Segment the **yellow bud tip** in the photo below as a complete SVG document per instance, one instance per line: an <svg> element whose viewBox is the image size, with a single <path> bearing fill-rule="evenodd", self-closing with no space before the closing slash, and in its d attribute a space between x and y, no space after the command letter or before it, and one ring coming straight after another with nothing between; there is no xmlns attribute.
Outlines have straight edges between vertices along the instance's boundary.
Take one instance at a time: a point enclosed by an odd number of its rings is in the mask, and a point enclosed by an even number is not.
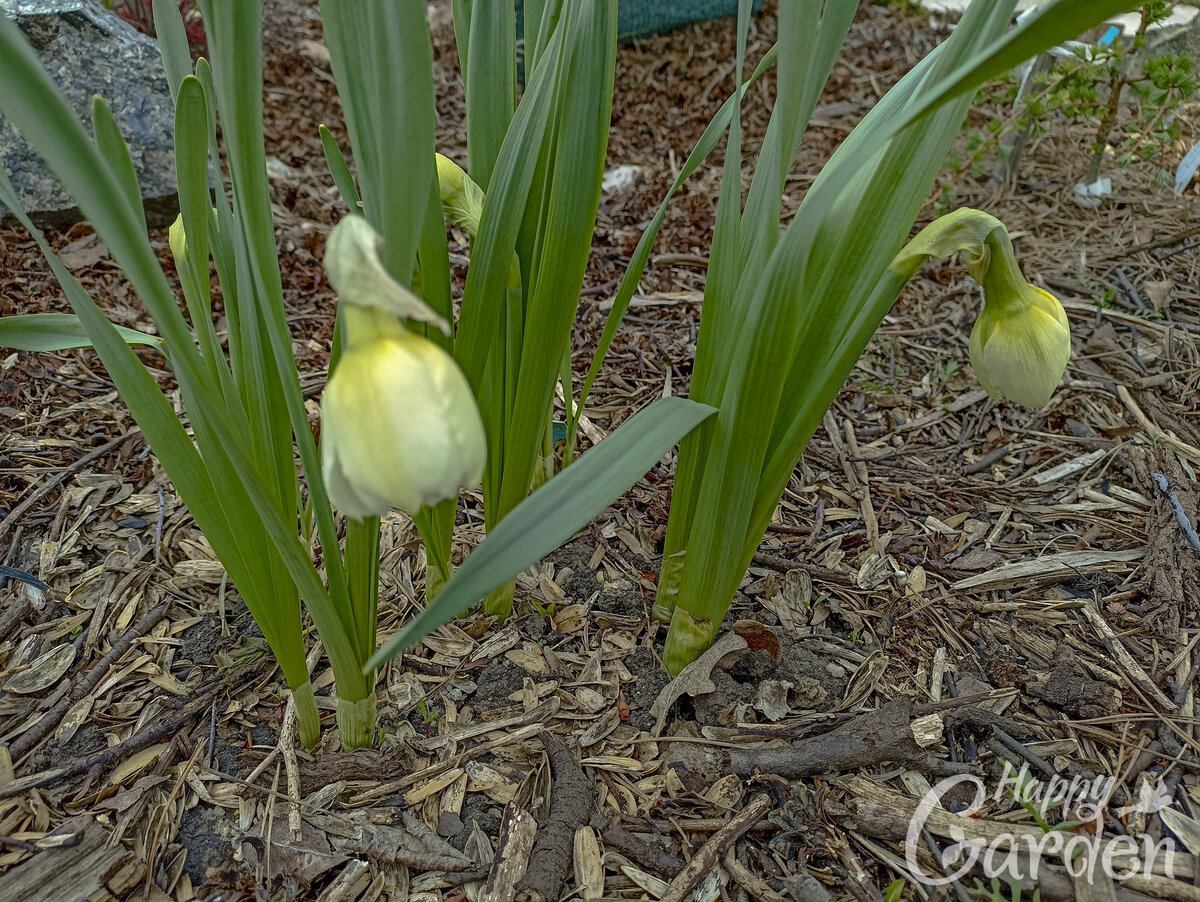
<svg viewBox="0 0 1200 902"><path fill-rule="evenodd" d="M180 213L169 229L169 245L177 266L181 264L186 258L187 248L186 235L182 217Z"/></svg>
<svg viewBox="0 0 1200 902"><path fill-rule="evenodd" d="M376 339L349 343L323 395L323 475L332 503L346 515L356 519L381 515L394 507L411 514L428 505L456 496L460 488L477 486L485 463L486 447L482 422L467 380L450 355L430 341L401 329L382 330Z"/></svg>
<svg viewBox="0 0 1200 902"><path fill-rule="evenodd" d="M477 237L484 201L484 192L456 163L441 154L435 154L437 176L444 217L453 224L465 230L473 238Z"/></svg>
<svg viewBox="0 0 1200 902"><path fill-rule="evenodd" d="M1071 337L1066 313L1056 297L1025 282L1001 297L989 291L984 309L973 328L970 339L970 360L979 382L990 395L1030 407L1043 407L1048 403L1064 374L1071 352Z"/></svg>
<svg viewBox="0 0 1200 902"><path fill-rule="evenodd" d="M465 171L449 158L439 153L435 153L436 169L440 191L444 195L461 191L465 176Z"/></svg>

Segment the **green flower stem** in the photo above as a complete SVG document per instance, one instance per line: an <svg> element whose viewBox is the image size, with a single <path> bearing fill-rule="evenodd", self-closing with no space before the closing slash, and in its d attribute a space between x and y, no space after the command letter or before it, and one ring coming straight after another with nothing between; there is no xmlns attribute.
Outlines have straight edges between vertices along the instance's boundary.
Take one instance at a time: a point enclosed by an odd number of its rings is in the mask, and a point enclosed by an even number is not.
<svg viewBox="0 0 1200 902"><path fill-rule="evenodd" d="M374 653L376 635L379 562L380 521L378 517L370 517L360 520L348 518L346 529L345 566L348 579L353 619L353 635L360 661L365 661Z"/></svg>
<svg viewBox="0 0 1200 902"><path fill-rule="evenodd" d="M684 599L680 599L673 612L670 626L663 653L663 664L668 673L674 676L706 650L712 643L721 621L696 618L685 609Z"/></svg>
<svg viewBox="0 0 1200 902"><path fill-rule="evenodd" d="M300 740L305 747L311 749L315 747L320 738L321 729L319 715L316 705L311 680L307 680L301 685L292 689L292 693L297 715L297 729Z"/></svg>
<svg viewBox="0 0 1200 902"><path fill-rule="evenodd" d="M373 688L366 696L358 699L351 699L338 695L337 718L339 734L343 748L347 750L370 747L373 743L376 723L377 698Z"/></svg>
<svg viewBox="0 0 1200 902"><path fill-rule="evenodd" d="M454 570L451 557L454 522L458 498L449 498L431 507L422 508L413 519L426 549L425 595L427 604L435 598L443 585L450 579Z"/></svg>
<svg viewBox="0 0 1200 902"><path fill-rule="evenodd" d="M484 613L498 617L502 623L512 612L515 589L515 579L493 592L485 598L482 605Z"/></svg>
<svg viewBox="0 0 1200 902"><path fill-rule="evenodd" d="M535 491L547 482L553 477L555 460L554 449L554 433L553 408L547 412L547 417L542 439L542 447L537 457L529 492Z"/></svg>
<svg viewBox="0 0 1200 902"><path fill-rule="evenodd" d="M425 590L425 600L427 604L435 599L452 575L452 566L447 562L441 563L430 552L428 543L426 551Z"/></svg>

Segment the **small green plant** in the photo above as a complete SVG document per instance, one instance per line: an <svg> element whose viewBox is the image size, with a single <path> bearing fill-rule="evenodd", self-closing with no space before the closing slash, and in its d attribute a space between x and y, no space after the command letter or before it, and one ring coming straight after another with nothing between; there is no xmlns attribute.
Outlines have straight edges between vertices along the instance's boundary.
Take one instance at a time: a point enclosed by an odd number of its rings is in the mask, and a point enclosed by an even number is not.
<svg viewBox="0 0 1200 902"><path fill-rule="evenodd" d="M438 715L436 708L428 704L426 700L423 699L418 702L418 710L427 728L437 723Z"/></svg>
<svg viewBox="0 0 1200 902"><path fill-rule="evenodd" d="M899 902L903 897L903 893L907 885L907 881L901 877L888 885L884 892L884 902Z"/></svg>
<svg viewBox="0 0 1200 902"><path fill-rule="evenodd" d="M975 107L996 111L981 127L971 115L960 152L948 158L945 166L953 175L943 182L941 203L948 207L956 193L954 185L963 173L979 179L989 158L1005 162L1022 142L1013 140L1014 135L1036 138L1046 134L1056 122L1086 124L1093 135L1091 164L1082 182L1089 184L1099 179L1107 149L1113 147L1116 164L1122 168L1141 161L1158 165L1153 184L1160 187L1172 185L1173 178L1161 162L1180 136L1181 125L1175 113L1198 89L1193 58L1186 53L1162 53L1139 60L1151 27L1166 20L1182 0L1154 0L1141 6L1138 26L1128 40L1106 33L1093 43L1071 43L1071 56L1061 58L1048 67L1035 66L1026 77L1018 70L978 91Z"/></svg>
<svg viewBox="0 0 1200 902"><path fill-rule="evenodd" d="M1025 768L1019 770L1005 759L1004 764L1005 775L1011 779L1006 781L1006 789L1015 802L1024 808L1043 832L1047 833L1077 828L1085 823L1078 820L1063 821L1057 824L1050 824L1047 816L1050 811L1062 807L1065 803L1065 798L1060 796L1048 796L1039 800L1036 799L1038 782Z"/></svg>
<svg viewBox="0 0 1200 902"><path fill-rule="evenodd" d="M557 612L557 605L552 602L548 602L544 605L535 598L531 598L530 601L535 610L547 623L551 623Z"/></svg>
<svg viewBox="0 0 1200 902"><path fill-rule="evenodd" d="M944 355L939 358L936 373L939 385L945 387L950 381L959 372L959 364L956 358L949 355Z"/></svg>

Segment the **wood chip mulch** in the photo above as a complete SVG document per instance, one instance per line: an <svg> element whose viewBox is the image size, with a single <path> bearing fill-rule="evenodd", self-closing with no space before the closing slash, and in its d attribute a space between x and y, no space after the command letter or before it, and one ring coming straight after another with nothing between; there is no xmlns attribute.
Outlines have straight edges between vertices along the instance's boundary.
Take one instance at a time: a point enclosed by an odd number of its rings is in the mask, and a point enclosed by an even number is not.
<svg viewBox="0 0 1200 902"><path fill-rule="evenodd" d="M919 800L943 777L967 774L998 787L1006 761L1038 780L1111 780L1105 831L1174 839L1174 870L1081 884L1054 858L1022 886L1042 899L1198 899L1200 739L1195 710L1200 542L1196 537L1200 286L1191 215L1196 197L1151 188L1152 171L1113 169L1114 197L1094 211L1074 206L1069 190L1088 168L1087 133L1063 125L1030 145L1010 189L957 178L959 200L992 211L1010 225L1026 272L1065 301L1077 344L1065 384L1042 412L990 401L970 376L966 343L980 297L957 262L927 267L888 316L800 464L716 646L675 683L660 671L662 628L648 622L669 501L671 461L518 583L518 615L502 626L473 614L429 638L381 674L378 748L345 753L330 719L317 751L298 749L284 690L260 635L91 352L0 357L0 864L0 900L559 900L876 900L900 877L904 899L967 898L970 876L958 888L930 889L912 880L903 845ZM733 84L733 29L717 22L621 48L609 165L634 167L632 182L604 196L576 333L575 368L584 373L627 258L680 163ZM306 389L319 396L334 303L318 261L340 206L324 169L316 126L323 121L346 143L314 1L268 4L267 137L287 298ZM719 153L676 197L650 268L591 397L588 440L597 441L654 398L687 392L720 170ZM864 4L792 174L788 217L836 144L889 86L949 31L944 17ZM952 797L927 817L914 851L924 870L954 841L1045 834L1011 793L995 793L968 820L951 813L972 799ZM80 223L50 237L116 323L147 329L147 317L88 226ZM66 310L66 303L27 235L0 229L0 313ZM384 521L381 635L395 631L422 595L423 556L412 524L399 515ZM463 159L463 106L446 3L433 3L443 150ZM748 95L746 129L752 151L768 120L770 78ZM332 715L332 676L316 644L310 657L320 707ZM750 35L753 59L774 40L772 3ZM475 497L458 537L464 551L481 538ZM451 234L460 287L468 249L463 235ZM1185 143L1197 141L1194 105L1183 110ZM1050 824L1080 819L1070 804L1049 814ZM1162 789L1171 807L1130 804ZM165 233L154 236L169 268Z"/></svg>

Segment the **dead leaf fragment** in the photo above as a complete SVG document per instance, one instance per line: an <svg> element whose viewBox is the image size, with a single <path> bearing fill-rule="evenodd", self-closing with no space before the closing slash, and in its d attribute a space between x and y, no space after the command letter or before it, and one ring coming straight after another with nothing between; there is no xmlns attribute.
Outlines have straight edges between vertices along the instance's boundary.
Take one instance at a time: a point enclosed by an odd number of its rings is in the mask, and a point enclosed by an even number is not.
<svg viewBox="0 0 1200 902"><path fill-rule="evenodd" d="M589 825L577 829L574 840L574 854L573 859L576 885L583 900L595 900L604 896L604 870L595 831Z"/></svg>
<svg viewBox="0 0 1200 902"><path fill-rule="evenodd" d="M759 687L752 704L769 722L777 722L788 715L790 708L788 701L789 691L795 686L791 681L771 680L764 680Z"/></svg>
<svg viewBox="0 0 1200 902"><path fill-rule="evenodd" d="M76 651L73 643L65 643L52 648L30 663L26 669L11 676L4 682L3 687L5 691L21 694L30 694L43 691L55 683L64 675L75 659Z"/></svg>
<svg viewBox="0 0 1200 902"><path fill-rule="evenodd" d="M87 719L91 712L94 702L94 696L88 695L74 703L64 716L61 723L55 732L54 737L57 742L65 742L74 736L78 729Z"/></svg>
<svg viewBox="0 0 1200 902"><path fill-rule="evenodd" d="M655 718L655 735L661 734L665 726L667 714L676 700L684 695L694 696L707 694L715 691L716 687L711 678L711 673L719 661L728 654L744 652L750 645L739 633L729 632L722 636L705 652L662 689L651 708L651 713Z"/></svg>
<svg viewBox="0 0 1200 902"><path fill-rule="evenodd" d="M95 265L109 256L108 249L94 232L68 244L60 251L58 256L67 268L73 270L85 269Z"/></svg>

